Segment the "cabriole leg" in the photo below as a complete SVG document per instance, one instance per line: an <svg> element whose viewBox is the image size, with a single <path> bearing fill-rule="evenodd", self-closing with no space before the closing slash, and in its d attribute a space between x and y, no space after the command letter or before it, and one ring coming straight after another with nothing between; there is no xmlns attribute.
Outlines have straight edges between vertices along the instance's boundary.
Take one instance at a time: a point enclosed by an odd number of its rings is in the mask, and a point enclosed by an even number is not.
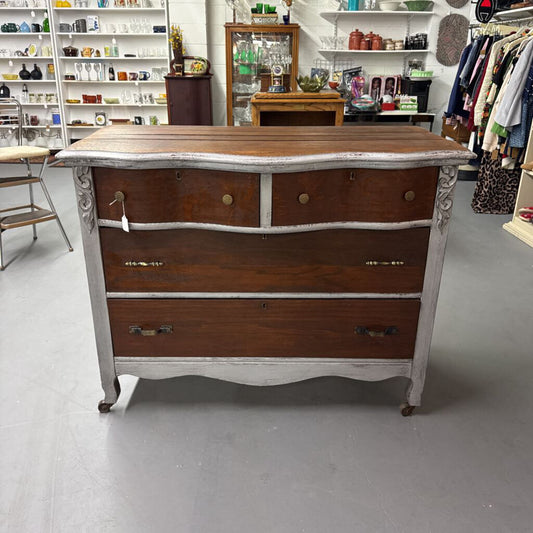
<svg viewBox="0 0 533 533"><path fill-rule="evenodd" d="M121 391L119 382L118 377L115 377L110 384L102 383L104 390L105 395L104 399L100 401L98 405L98 409L100 413L108 413L113 405L117 402L119 396Z"/></svg>

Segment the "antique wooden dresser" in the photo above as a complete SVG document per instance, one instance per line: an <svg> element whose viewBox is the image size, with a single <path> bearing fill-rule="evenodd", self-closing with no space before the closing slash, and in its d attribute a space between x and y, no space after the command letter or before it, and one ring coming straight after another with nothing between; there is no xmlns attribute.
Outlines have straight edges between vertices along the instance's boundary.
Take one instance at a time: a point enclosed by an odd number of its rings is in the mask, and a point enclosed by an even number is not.
<svg viewBox="0 0 533 533"><path fill-rule="evenodd" d="M153 379L194 374L254 385L280 384L321 376L339 376L374 381L402 375L410 380L403 415L420 405L430 345L457 168L473 155L467 150L417 127L379 127L255 128L166 126L115 126L104 128L60 153L58 159L73 167L90 290L104 398L98 409L107 413L121 392L117 375L128 374Z"/></svg>

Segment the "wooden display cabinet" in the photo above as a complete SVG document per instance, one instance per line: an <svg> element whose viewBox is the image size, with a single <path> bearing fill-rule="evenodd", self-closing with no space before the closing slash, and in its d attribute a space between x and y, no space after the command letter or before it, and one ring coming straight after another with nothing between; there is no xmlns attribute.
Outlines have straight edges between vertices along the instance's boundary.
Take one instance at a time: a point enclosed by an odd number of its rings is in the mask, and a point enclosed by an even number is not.
<svg viewBox="0 0 533 533"><path fill-rule="evenodd" d="M251 125L251 98L253 94L261 90L261 74L270 73L270 65L275 64L282 64L286 73L290 75L290 86L294 92L297 88L296 77L298 72L299 25L295 24L281 25L275 24L271 25L257 24L250 25L229 23L225 25L226 31L226 79L227 101L227 124L231 126L236 125Z"/></svg>
<svg viewBox="0 0 533 533"><path fill-rule="evenodd" d="M213 125L211 93L211 74L199 76L165 76L168 114L168 123L172 125Z"/></svg>

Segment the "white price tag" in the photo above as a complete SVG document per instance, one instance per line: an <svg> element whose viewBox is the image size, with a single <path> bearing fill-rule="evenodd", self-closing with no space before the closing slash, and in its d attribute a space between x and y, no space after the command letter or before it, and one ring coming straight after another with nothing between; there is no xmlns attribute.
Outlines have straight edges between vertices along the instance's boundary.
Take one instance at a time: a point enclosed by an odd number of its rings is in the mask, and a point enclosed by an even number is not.
<svg viewBox="0 0 533 533"><path fill-rule="evenodd" d="M125 232L129 232L129 223L127 218L125 214L124 214L121 219L122 223L122 228Z"/></svg>

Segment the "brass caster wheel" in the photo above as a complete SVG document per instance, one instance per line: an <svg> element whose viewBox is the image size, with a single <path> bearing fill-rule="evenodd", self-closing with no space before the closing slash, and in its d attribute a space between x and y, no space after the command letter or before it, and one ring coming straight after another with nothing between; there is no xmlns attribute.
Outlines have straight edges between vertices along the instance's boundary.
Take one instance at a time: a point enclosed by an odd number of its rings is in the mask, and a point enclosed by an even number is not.
<svg viewBox="0 0 533 533"><path fill-rule="evenodd" d="M407 416L411 416L415 408L415 406L413 406L407 403L403 403L400 407L402 416L407 417Z"/></svg>
<svg viewBox="0 0 533 533"><path fill-rule="evenodd" d="M109 413L111 408L113 404L105 403L104 401L100 401L98 405L98 409L100 413Z"/></svg>

